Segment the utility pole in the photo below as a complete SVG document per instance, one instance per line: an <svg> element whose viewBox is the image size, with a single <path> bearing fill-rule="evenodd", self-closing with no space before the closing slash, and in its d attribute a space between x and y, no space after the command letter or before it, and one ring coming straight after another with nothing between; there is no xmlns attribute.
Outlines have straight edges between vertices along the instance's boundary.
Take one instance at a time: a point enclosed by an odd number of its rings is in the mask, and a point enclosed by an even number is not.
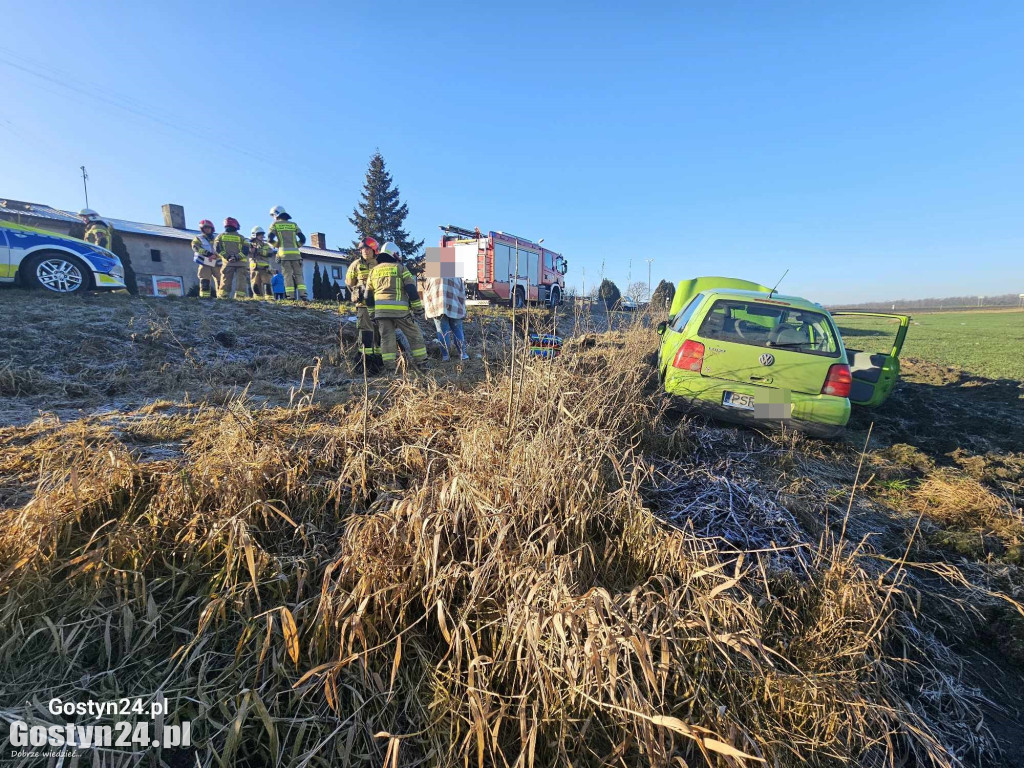
<svg viewBox="0 0 1024 768"><path fill-rule="evenodd" d="M85 194L85 207L89 209L88 191L87 187L87 183L88 175L84 165L80 167L82 175L84 192Z"/></svg>
<svg viewBox="0 0 1024 768"><path fill-rule="evenodd" d="M650 303L652 296L651 269L651 265L654 260L653 258L647 258L646 260L648 264L648 281L647 285L648 289L648 297L647 295L648 304Z"/></svg>

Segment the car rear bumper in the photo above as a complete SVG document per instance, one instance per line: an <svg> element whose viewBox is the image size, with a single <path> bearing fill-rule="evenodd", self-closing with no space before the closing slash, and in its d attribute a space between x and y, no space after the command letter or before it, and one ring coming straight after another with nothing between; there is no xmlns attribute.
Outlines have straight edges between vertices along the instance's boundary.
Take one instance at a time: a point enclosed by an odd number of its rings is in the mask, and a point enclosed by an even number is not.
<svg viewBox="0 0 1024 768"><path fill-rule="evenodd" d="M796 429L819 437L833 437L842 432L850 417L850 404L848 399L825 395L812 395L697 375L675 374L670 370L666 378L666 392L681 405L692 407L720 419L736 423L774 428ZM723 396L727 391L739 394L753 395L756 404L764 404L768 406L754 411L723 406Z"/></svg>

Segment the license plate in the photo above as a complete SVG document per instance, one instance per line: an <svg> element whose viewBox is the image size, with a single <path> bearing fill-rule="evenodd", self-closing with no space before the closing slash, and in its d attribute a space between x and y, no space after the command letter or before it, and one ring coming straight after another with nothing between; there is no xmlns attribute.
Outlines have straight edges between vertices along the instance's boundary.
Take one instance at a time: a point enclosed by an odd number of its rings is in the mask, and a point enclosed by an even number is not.
<svg viewBox="0 0 1024 768"><path fill-rule="evenodd" d="M723 392L723 398L722 402L723 406L747 410L755 410L754 396L750 394L735 393L730 391Z"/></svg>

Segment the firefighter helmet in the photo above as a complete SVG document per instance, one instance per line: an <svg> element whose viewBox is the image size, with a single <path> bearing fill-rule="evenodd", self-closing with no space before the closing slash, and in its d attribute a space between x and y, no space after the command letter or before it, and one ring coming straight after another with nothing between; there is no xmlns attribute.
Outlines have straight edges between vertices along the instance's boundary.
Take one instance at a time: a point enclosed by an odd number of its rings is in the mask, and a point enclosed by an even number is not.
<svg viewBox="0 0 1024 768"><path fill-rule="evenodd" d="M84 208L79 212L79 216L87 220L91 221L99 219L99 214L94 210L88 208Z"/></svg>
<svg viewBox="0 0 1024 768"><path fill-rule="evenodd" d="M358 248L368 247L376 253L379 252L380 248L378 241L374 237L367 236L359 241Z"/></svg>
<svg viewBox="0 0 1024 768"><path fill-rule="evenodd" d="M213 222L209 220L204 219L199 222L199 227L201 231L207 227L214 231L215 228Z"/></svg>
<svg viewBox="0 0 1024 768"><path fill-rule="evenodd" d="M226 217L224 220L223 225L225 229L229 228L233 228L237 231L240 227L238 220L232 217Z"/></svg>
<svg viewBox="0 0 1024 768"><path fill-rule="evenodd" d="M255 237L258 235L264 235L265 231L262 227L258 226L254 226L251 231L251 237Z"/></svg>
<svg viewBox="0 0 1024 768"><path fill-rule="evenodd" d="M269 212L271 216L278 217L287 213L283 206L277 205L272 208Z"/></svg>
<svg viewBox="0 0 1024 768"><path fill-rule="evenodd" d="M381 246L379 253L382 254L387 254L393 257L396 261L400 261L402 259L402 255L401 251L395 243L390 241Z"/></svg>

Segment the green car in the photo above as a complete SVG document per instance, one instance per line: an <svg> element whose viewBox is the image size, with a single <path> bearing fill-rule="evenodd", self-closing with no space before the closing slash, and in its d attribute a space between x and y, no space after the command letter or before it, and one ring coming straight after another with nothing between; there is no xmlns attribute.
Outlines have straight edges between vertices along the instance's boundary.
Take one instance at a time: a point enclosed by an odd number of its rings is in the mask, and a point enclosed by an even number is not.
<svg viewBox="0 0 1024 768"><path fill-rule="evenodd" d="M836 312L854 322L898 322L893 346L888 352L875 354L846 349L832 314L820 305L799 297L778 295L765 286L735 278L703 277L679 282L668 320L657 325L662 339L658 360L659 377L667 394L727 420L771 426L784 425L826 438L837 435L848 422L852 403L867 406L881 405L892 391L899 374L899 357L909 324L909 317L876 313ZM877 329L864 329L866 335L878 335Z"/></svg>

